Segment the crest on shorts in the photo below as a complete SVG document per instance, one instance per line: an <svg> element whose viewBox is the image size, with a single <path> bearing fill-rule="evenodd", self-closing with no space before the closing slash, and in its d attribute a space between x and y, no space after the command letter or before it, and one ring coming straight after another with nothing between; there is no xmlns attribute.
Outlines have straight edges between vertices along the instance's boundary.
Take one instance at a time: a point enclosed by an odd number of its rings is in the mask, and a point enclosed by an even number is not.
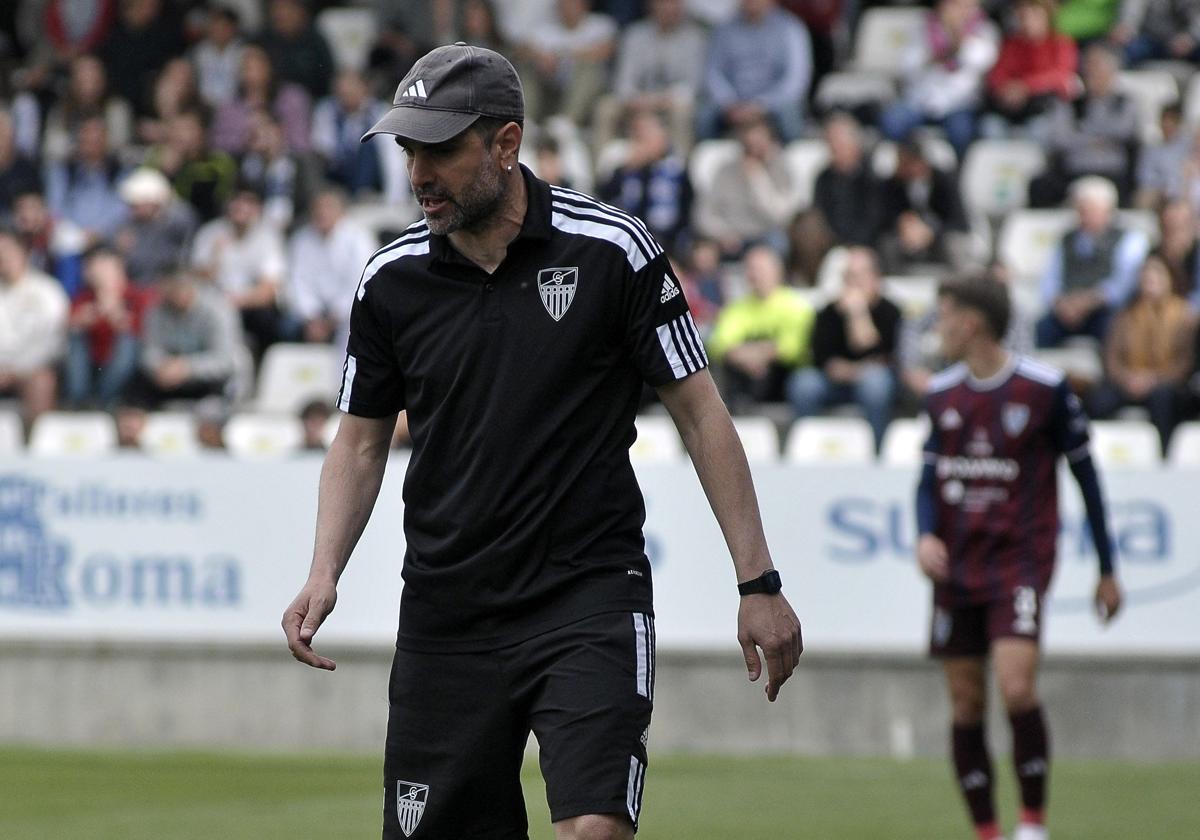
<svg viewBox="0 0 1200 840"><path fill-rule="evenodd" d="M1004 431L1011 437L1017 437L1027 426L1030 416L1030 409L1028 405L1015 403L1005 403L1002 409L1001 420Z"/></svg>
<svg viewBox="0 0 1200 840"><path fill-rule="evenodd" d="M538 274L538 289L541 300L546 310L555 321L561 320L573 302L578 282L579 267L557 267L540 270Z"/></svg>
<svg viewBox="0 0 1200 840"><path fill-rule="evenodd" d="M430 786L406 781L397 781L396 796L396 806L399 825L405 837L411 837L421 821L427 802Z"/></svg>

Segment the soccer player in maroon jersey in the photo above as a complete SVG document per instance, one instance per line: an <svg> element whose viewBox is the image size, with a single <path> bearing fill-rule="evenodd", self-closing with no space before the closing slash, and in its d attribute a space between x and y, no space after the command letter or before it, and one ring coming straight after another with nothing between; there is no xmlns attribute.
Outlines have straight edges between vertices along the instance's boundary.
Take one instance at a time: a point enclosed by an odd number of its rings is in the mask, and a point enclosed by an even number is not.
<svg viewBox="0 0 1200 840"><path fill-rule="evenodd" d="M1081 489L1101 571L1094 602L1101 621L1111 621L1121 604L1099 479L1089 451L1088 420L1060 371L1008 352L1001 343L1011 317L1007 288L993 280L974 278L946 282L939 290L939 327L945 356L956 363L933 379L926 403L932 426L917 496L919 566L934 583L931 655L942 660L952 707L952 757L958 780L979 840L1001 838L992 798L992 770L984 732L987 661L990 657L1011 724L1014 761L1023 805L1014 840L1045 840L1045 795L1049 758L1047 730L1036 688L1043 600L1053 574L1058 528L1056 465L1064 455Z"/></svg>

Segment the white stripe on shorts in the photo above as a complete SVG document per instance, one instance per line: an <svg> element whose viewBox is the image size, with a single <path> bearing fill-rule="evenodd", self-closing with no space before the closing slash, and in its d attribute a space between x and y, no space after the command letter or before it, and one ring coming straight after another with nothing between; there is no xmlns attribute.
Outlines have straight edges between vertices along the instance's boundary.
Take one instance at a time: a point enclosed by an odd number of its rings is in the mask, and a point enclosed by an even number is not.
<svg viewBox="0 0 1200 840"><path fill-rule="evenodd" d="M650 672L651 648L648 618L645 614L632 613L635 637L636 675L636 690L639 695L650 699Z"/></svg>
<svg viewBox="0 0 1200 840"><path fill-rule="evenodd" d="M645 778L645 767L635 756L631 756L630 772L627 787L627 809L635 829L638 824L641 805L642 794Z"/></svg>

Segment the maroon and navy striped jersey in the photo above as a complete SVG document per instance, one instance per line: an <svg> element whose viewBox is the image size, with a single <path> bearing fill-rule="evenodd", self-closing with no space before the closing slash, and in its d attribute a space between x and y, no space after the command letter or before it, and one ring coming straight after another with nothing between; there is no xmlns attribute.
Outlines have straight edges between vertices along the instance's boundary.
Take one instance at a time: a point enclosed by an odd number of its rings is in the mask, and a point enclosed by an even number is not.
<svg viewBox="0 0 1200 840"><path fill-rule="evenodd" d="M1060 455L1076 462L1089 457L1088 421L1078 398L1068 388L1063 373L1033 360L1014 355L1004 369L986 381L974 378L963 363L953 366L934 378L926 401L932 430L925 448L926 465L933 468L934 533L944 541L949 555L950 576L935 592L939 602L946 605L982 603L1010 596L1014 589L1026 585L1045 592L1053 575L1059 526L1057 468Z"/></svg>

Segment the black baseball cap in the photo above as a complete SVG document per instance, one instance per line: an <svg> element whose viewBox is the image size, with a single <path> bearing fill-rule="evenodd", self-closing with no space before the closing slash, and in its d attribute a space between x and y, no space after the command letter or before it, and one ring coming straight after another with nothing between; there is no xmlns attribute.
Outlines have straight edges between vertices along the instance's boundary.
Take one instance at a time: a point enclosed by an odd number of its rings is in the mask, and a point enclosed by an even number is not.
<svg viewBox="0 0 1200 840"><path fill-rule="evenodd" d="M398 87L391 108L362 138L363 142L378 134L390 134L427 144L439 143L454 137L483 116L519 122L523 121L523 95L520 80L511 62L493 50L459 43L436 48L417 61Z"/></svg>

